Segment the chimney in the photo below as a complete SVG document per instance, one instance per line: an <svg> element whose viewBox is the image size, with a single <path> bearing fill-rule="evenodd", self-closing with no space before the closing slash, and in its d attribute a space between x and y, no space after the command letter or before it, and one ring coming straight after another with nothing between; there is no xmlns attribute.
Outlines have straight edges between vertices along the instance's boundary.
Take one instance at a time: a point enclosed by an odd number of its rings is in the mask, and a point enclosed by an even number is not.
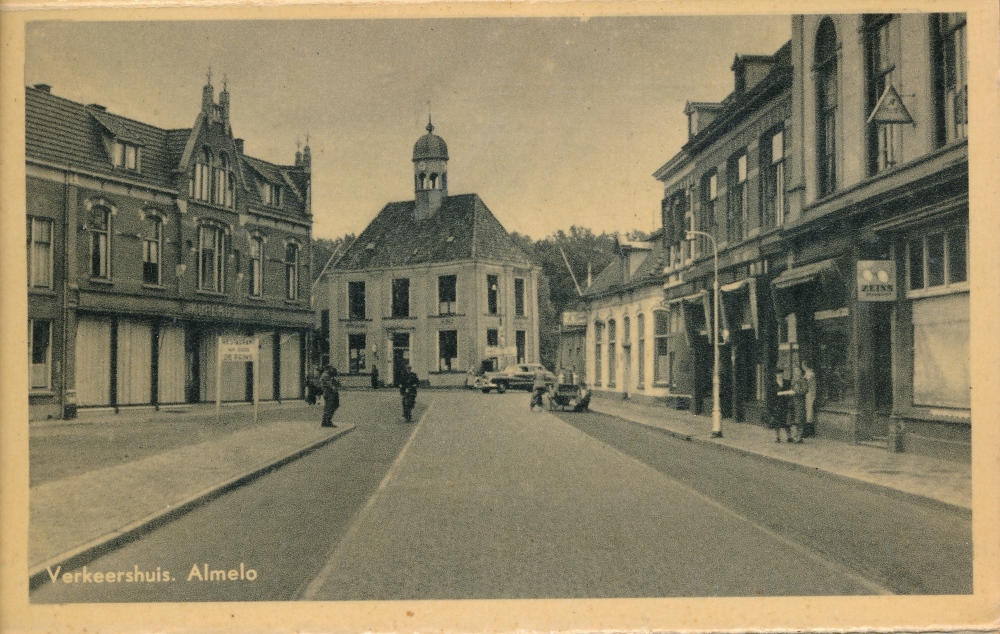
<svg viewBox="0 0 1000 634"><path fill-rule="evenodd" d="M100 104L92 103L93 104L88 104L87 107L88 108L104 112L106 111L106 107Z"/></svg>
<svg viewBox="0 0 1000 634"><path fill-rule="evenodd" d="M39 91L46 93L51 93L51 85L43 83L38 83L33 86L33 88Z"/></svg>
<svg viewBox="0 0 1000 634"><path fill-rule="evenodd" d="M244 154L244 140L241 138L235 138L234 141L238 154Z"/></svg>

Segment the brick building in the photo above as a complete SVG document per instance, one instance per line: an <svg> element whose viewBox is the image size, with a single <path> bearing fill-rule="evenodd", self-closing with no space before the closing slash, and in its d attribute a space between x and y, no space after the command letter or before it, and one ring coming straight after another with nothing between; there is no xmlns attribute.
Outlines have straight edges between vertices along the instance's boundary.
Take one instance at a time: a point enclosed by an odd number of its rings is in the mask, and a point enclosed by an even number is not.
<svg viewBox="0 0 1000 634"><path fill-rule="evenodd" d="M164 129L113 114L98 104L83 105L54 95L43 83L26 89L27 236L29 321L30 414L33 419L74 415L77 407L160 405L215 400L217 334L239 334L261 337L260 382L262 399L299 398L302 393L306 338L311 321L309 298L311 230L309 147L290 165L276 165L243 154L243 139L234 138L229 116L230 96L224 85L217 101L209 78L192 128ZM252 397L253 370L249 364L224 364L221 385L222 400L239 401Z"/></svg>

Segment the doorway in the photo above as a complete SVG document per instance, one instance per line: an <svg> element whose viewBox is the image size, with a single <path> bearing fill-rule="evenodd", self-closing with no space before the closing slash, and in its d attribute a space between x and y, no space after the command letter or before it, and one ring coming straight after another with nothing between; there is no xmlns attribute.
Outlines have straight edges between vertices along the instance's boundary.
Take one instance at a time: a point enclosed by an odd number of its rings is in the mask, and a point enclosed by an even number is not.
<svg viewBox="0 0 1000 634"><path fill-rule="evenodd" d="M392 369L393 383L397 386L401 384L403 377L407 367L410 362L410 337L409 333L394 333L392 336Z"/></svg>

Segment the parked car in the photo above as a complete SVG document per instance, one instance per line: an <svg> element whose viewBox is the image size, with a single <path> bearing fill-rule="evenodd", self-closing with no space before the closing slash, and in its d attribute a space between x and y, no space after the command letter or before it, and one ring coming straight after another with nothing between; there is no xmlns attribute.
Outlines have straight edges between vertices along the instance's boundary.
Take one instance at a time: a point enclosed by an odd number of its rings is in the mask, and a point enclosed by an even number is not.
<svg viewBox="0 0 1000 634"><path fill-rule="evenodd" d="M475 386L485 393L495 390L499 393L503 393L510 389L523 389L529 391L533 388L536 372L540 370L544 373L547 383L554 385L557 381L557 377L540 364L532 363L511 365L498 372L488 372L477 379Z"/></svg>

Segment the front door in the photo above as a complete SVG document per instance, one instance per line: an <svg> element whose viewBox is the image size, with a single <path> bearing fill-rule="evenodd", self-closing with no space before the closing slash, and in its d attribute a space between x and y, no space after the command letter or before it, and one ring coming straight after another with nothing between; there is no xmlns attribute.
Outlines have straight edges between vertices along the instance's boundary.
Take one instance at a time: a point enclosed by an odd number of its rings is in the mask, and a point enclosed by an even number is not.
<svg viewBox="0 0 1000 634"><path fill-rule="evenodd" d="M394 333L392 336L393 352L392 361L392 367L393 383L398 386L401 383L403 376L410 361L410 340L409 333Z"/></svg>

